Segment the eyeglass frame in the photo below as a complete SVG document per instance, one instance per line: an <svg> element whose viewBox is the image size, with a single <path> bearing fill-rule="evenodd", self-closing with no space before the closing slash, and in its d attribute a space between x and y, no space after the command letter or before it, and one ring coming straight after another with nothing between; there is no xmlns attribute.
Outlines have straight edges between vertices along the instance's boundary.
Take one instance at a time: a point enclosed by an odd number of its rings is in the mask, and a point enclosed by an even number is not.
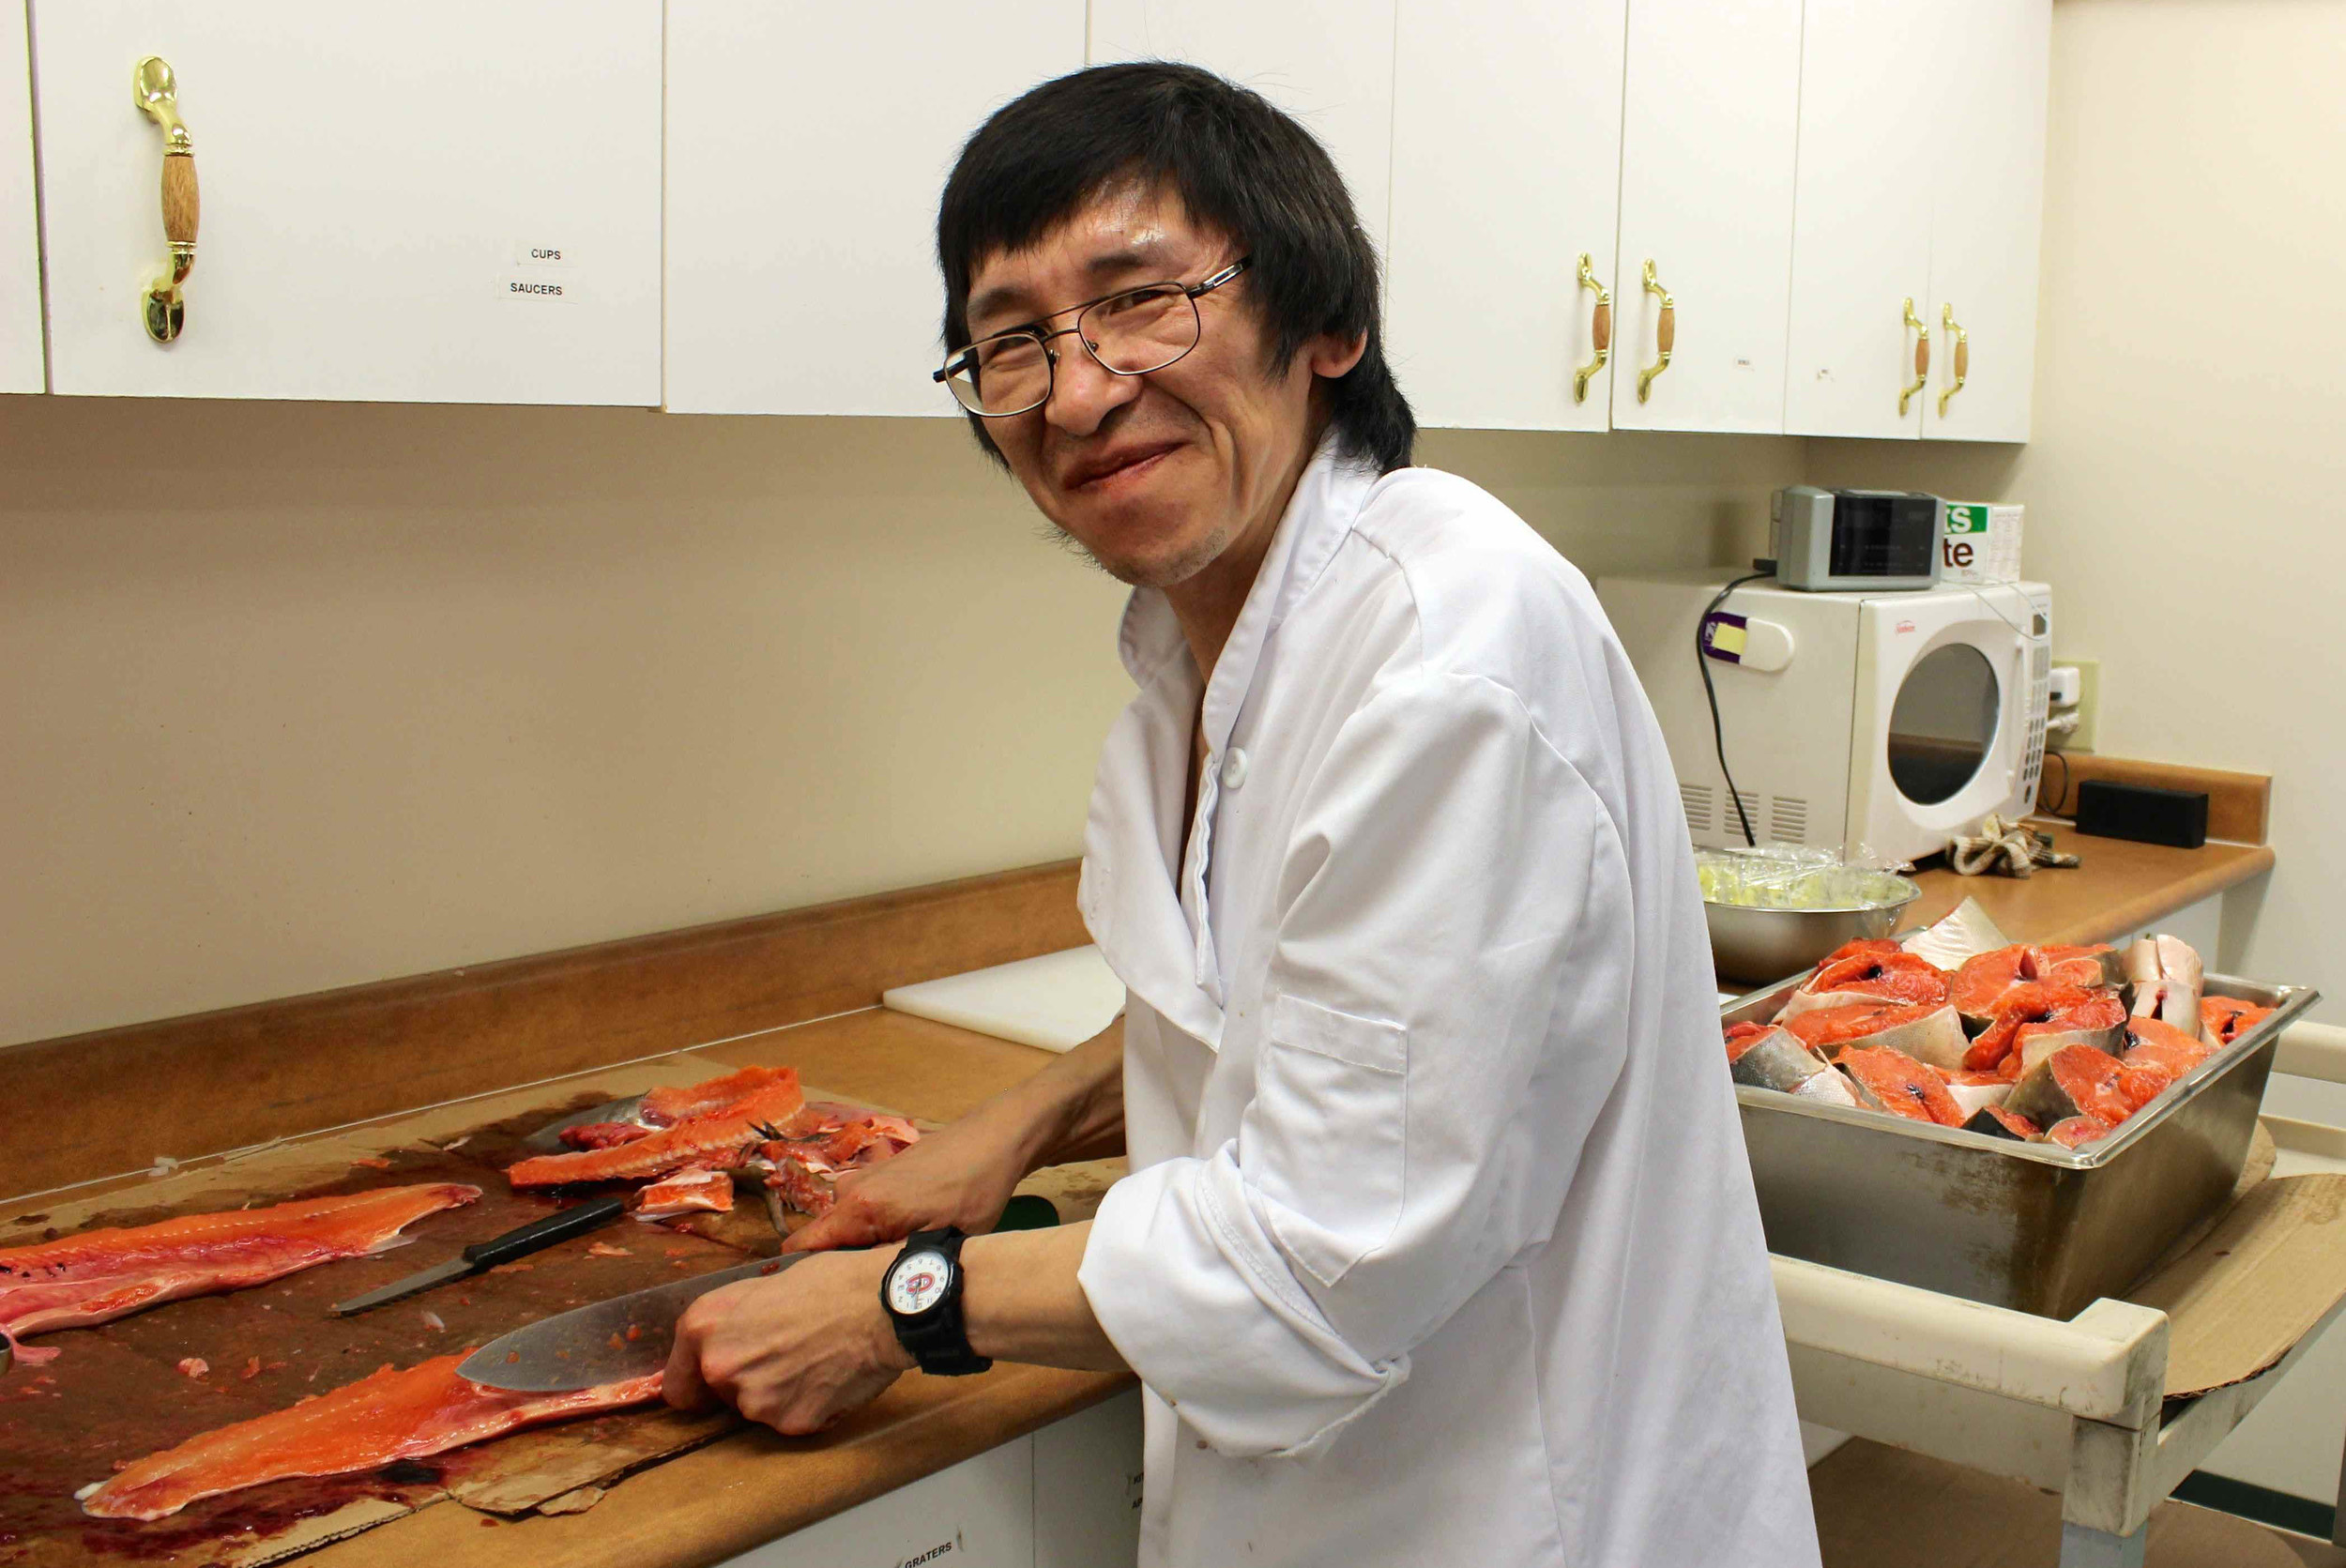
<svg viewBox="0 0 2346 1568"><path fill-rule="evenodd" d="M1048 373L1044 395L1034 403L1018 409L996 412L971 408L955 396L956 406L980 419L1005 419L1022 416L1046 404L1056 390L1056 372L1059 357L1051 341L1060 336L1076 335L1086 353L1104 373L1133 378L1165 369L1190 355L1203 339L1203 320L1198 317L1198 338L1172 358L1142 371L1121 371L1106 364L1080 330L1083 313L1111 300L1165 287L1178 288L1196 312L1196 300L1229 282L1251 267L1252 253L1242 256L1193 285L1168 280L1118 289L1094 299L1054 312L1040 320L1075 312L1075 324L1068 327L1045 331L1037 323L1003 329L974 340L947 357L945 363L932 373L932 383L945 384L961 369L975 369L966 362L982 344L1021 336L1034 340L1044 355Z"/></svg>

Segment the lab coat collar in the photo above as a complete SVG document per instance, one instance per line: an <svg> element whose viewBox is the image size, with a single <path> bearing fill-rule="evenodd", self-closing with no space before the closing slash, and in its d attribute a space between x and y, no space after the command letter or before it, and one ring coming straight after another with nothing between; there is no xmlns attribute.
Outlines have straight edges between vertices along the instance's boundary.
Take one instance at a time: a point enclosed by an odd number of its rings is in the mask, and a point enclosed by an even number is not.
<svg viewBox="0 0 2346 1568"><path fill-rule="evenodd" d="M1272 634L1318 579L1346 540L1377 474L1372 466L1340 457L1331 431L1303 470L1204 693L1201 721L1209 754L1193 821L1182 825L1170 802L1185 795L1190 705L1197 701L1196 674L1178 620L1161 589L1135 590L1120 631L1120 654L1143 694L1110 746L1131 748L1144 770L1135 789L1095 796L1085 872L1084 914L1112 966L1137 996L1192 1036L1218 1050L1225 996L1207 893L1222 760ZM1174 852L1182 856L1170 882L1161 875ZM1103 763L1104 792L1115 770Z"/></svg>

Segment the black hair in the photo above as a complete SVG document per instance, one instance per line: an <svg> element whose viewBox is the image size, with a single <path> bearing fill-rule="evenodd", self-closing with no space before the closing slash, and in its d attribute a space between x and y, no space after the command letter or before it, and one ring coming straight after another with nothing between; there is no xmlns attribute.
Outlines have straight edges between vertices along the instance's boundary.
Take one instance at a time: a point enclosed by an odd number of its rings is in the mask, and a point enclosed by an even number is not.
<svg viewBox="0 0 2346 1568"><path fill-rule="evenodd" d="M1105 191L1126 181L1171 191L1195 221L1229 237L1252 260L1243 285L1271 335L1270 374L1282 374L1306 342L1324 333L1367 344L1359 363L1326 388L1340 449L1386 472L1409 464L1417 425L1382 351L1378 258L1333 160L1308 129L1254 92L1195 66L1151 61L1093 67L1040 84L994 113L966 143L944 190L937 218L938 258L945 283L944 343L952 347L968 342L967 306L974 266L987 255L1029 246ZM981 418L970 421L987 453L1002 460Z"/></svg>

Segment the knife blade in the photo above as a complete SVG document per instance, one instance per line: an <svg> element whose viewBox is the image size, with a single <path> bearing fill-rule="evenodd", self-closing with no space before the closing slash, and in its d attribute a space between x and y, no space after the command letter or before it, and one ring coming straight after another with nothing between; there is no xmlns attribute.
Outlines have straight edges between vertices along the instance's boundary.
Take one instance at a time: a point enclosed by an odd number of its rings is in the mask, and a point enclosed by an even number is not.
<svg viewBox="0 0 2346 1568"><path fill-rule="evenodd" d="M812 1254L793 1254L778 1257L754 1259L733 1267L644 1289L539 1320L488 1343L459 1364L458 1375L478 1384L518 1392L551 1393L571 1391L642 1377L665 1367L673 1346L677 1323L693 1301L724 1285L776 1274Z"/></svg>
<svg viewBox="0 0 2346 1568"><path fill-rule="evenodd" d="M626 1211L627 1198L623 1194L572 1206L492 1239L466 1246L457 1256L349 1301L332 1304L328 1316L344 1317L507 1262L609 1224Z"/></svg>

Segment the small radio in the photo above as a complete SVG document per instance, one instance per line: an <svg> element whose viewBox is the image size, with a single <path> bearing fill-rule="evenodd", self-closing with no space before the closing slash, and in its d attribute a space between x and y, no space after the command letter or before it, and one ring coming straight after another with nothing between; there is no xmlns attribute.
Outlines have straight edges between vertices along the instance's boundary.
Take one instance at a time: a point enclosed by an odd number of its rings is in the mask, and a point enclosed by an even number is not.
<svg viewBox="0 0 2346 1568"><path fill-rule="evenodd" d="M1775 491L1771 505L1771 553L1780 586L1809 591L1928 589L1936 584L1944 501L1928 494L1793 485Z"/></svg>

